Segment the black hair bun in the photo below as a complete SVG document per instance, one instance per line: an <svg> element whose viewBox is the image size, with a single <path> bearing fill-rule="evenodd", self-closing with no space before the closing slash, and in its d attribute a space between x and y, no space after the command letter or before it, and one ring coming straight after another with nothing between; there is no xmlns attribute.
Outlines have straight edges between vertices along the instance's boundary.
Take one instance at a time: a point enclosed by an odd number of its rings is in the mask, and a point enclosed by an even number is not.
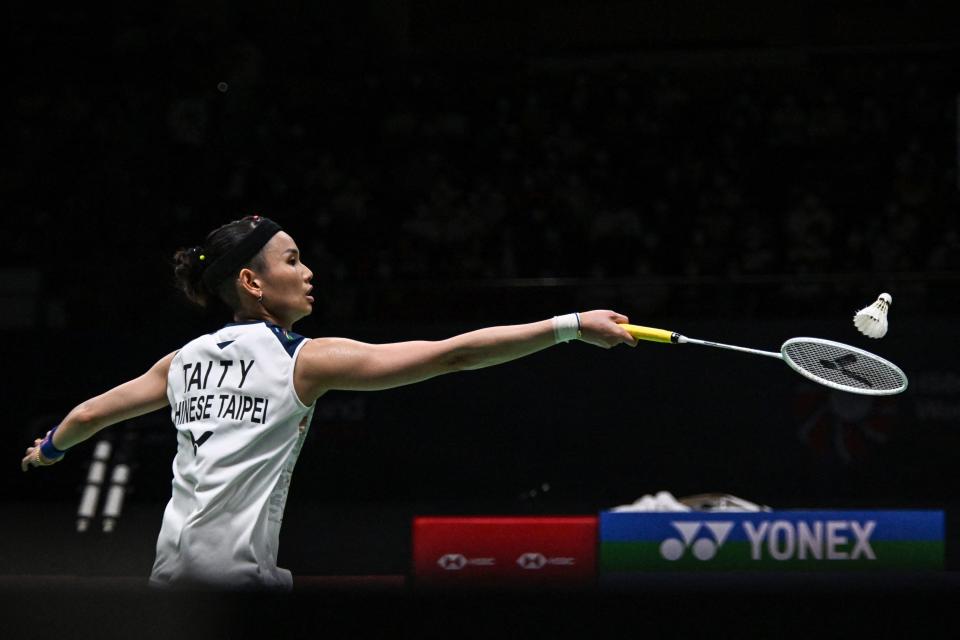
<svg viewBox="0 0 960 640"><path fill-rule="evenodd" d="M190 248L180 249L173 255L174 273L177 287L183 292L190 301L205 309L210 301L211 295L202 280L202 275L207 259L201 247L197 246Z"/></svg>

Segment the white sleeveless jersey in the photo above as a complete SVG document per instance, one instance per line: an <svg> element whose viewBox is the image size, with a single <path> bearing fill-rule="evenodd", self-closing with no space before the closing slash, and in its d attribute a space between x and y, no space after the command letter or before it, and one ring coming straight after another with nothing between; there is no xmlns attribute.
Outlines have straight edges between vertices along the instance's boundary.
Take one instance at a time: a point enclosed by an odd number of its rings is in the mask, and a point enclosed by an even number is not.
<svg viewBox="0 0 960 640"><path fill-rule="evenodd" d="M192 340L175 355L168 372L167 391L173 421L178 433L178 452L173 463L172 497L165 509L150 584L157 586L197 583L232 588L292 588L291 571L277 567L278 538L292 472L308 429L313 410L302 403L293 389L294 362L307 339L274 325L259 321L230 324L214 333Z"/></svg>

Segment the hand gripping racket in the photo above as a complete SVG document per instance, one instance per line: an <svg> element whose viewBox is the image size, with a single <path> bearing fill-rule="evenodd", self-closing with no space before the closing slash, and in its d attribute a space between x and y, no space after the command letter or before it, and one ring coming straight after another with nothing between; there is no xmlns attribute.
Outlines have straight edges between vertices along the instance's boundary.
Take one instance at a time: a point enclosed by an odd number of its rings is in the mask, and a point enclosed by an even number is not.
<svg viewBox="0 0 960 640"><path fill-rule="evenodd" d="M887 360L855 347L824 339L805 337L792 338L783 343L779 352L766 351L690 338L666 330L623 323L624 328L636 339L673 344L693 344L713 347L782 359L794 370L812 381L841 391L869 395L892 395L905 391L909 380L901 369Z"/></svg>

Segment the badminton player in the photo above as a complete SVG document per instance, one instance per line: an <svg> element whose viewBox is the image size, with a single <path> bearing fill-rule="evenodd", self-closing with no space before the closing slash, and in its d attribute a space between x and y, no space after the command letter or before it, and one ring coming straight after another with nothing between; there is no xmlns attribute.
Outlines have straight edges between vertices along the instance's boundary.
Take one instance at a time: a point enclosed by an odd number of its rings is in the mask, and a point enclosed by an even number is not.
<svg viewBox="0 0 960 640"><path fill-rule="evenodd" d="M21 469L53 465L64 457L66 451L108 426L162 408L168 408L177 431L178 451L173 462L172 496L164 511L150 583L155 586L212 586L218 588L263 588L287 590L293 586L291 572L277 566L279 532L292 472L308 428L316 400L330 390L374 391L419 382L443 374L501 364L575 338L605 348L636 342L618 323L628 323L627 317L604 309L564 315L534 323L484 328L442 340L370 344L343 338L305 338L292 332L293 323L312 313L312 272L302 261L295 240L270 219L252 216L225 225L208 234L203 246L178 251L174 258L177 283L190 300L202 306L221 301L233 311L233 321L162 358L144 374L78 405L55 427L26 450Z"/></svg>

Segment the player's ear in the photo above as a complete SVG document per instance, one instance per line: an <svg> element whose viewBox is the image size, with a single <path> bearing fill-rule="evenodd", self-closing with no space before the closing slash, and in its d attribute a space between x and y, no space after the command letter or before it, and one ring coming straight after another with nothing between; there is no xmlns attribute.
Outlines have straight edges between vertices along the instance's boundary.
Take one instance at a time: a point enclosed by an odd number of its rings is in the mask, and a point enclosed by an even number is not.
<svg viewBox="0 0 960 640"><path fill-rule="evenodd" d="M238 276L238 280L243 290L255 298L261 297L262 293L261 282L258 276L249 268L242 268Z"/></svg>

